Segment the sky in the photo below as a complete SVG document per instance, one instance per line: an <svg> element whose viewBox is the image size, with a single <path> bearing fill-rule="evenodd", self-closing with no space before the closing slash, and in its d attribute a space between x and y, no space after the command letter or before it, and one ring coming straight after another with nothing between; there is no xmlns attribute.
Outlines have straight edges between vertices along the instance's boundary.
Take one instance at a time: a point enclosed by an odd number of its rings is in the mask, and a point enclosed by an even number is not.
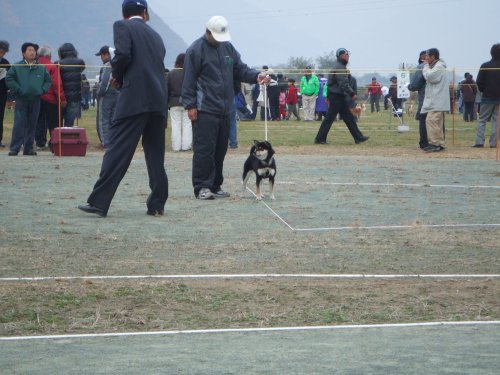
<svg viewBox="0 0 500 375"><path fill-rule="evenodd" d="M382 75L389 75L403 63L416 64L419 52L432 47L438 48L449 69L455 68L457 75L469 70L475 76L480 65L491 58L489 52L492 45L500 42L500 0L282 0L251 1L247 0L217 0L182 3L162 0L148 0L149 5L188 45L203 34L207 20L214 15L222 15L228 19L233 44L240 53L244 62L252 66L287 64L290 57L305 57L314 60L341 47L347 48L351 53L350 68L353 73L360 74L376 72Z"/></svg>

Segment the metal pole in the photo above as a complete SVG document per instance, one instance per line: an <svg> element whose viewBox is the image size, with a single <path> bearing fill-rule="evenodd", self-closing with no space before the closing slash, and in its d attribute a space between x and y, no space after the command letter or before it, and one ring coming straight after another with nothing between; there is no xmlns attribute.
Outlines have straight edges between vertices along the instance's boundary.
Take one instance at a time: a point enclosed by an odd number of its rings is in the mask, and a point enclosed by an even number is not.
<svg viewBox="0 0 500 375"><path fill-rule="evenodd" d="M452 108L450 108L450 110L452 114L452 145L455 145L455 74L455 68L453 68L453 74L452 83L453 87L452 94Z"/></svg>
<svg viewBox="0 0 500 375"><path fill-rule="evenodd" d="M265 141L269 140L268 139L268 115L267 110L268 112L267 104L268 106L267 93L267 85L263 84L264 90L264 96L263 94L264 100L264 113L265 137Z"/></svg>

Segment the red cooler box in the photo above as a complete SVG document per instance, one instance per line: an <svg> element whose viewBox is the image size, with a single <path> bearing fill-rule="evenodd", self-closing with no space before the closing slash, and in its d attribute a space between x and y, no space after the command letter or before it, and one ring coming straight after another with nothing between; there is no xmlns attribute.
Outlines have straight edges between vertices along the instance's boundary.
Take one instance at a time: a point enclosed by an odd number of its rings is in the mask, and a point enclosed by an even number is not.
<svg viewBox="0 0 500 375"><path fill-rule="evenodd" d="M57 156L85 156L88 143L86 133L86 129L75 127L58 127L53 130L51 134L51 143L50 147L52 152Z"/></svg>

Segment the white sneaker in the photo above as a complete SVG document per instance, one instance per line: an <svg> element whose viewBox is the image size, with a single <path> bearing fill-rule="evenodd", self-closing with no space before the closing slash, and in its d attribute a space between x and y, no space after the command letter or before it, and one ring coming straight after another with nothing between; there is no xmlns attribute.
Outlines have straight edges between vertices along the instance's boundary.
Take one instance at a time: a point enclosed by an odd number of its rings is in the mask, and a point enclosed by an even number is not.
<svg viewBox="0 0 500 375"><path fill-rule="evenodd" d="M214 199L214 194L207 188L202 188L199 192L197 198L203 200L210 200Z"/></svg>

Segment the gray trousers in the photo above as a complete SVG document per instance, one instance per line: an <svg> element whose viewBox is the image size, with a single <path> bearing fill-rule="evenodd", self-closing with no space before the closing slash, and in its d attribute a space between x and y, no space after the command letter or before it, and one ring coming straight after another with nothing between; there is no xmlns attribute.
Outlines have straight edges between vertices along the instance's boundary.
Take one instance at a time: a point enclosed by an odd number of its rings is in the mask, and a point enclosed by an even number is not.
<svg viewBox="0 0 500 375"><path fill-rule="evenodd" d="M477 123L477 131L476 140L475 144L483 145L485 141L485 133L487 121L491 119L492 128L490 137L489 141L490 147L496 147L496 135L498 128L498 123L499 103L485 103L481 103L478 125Z"/></svg>

